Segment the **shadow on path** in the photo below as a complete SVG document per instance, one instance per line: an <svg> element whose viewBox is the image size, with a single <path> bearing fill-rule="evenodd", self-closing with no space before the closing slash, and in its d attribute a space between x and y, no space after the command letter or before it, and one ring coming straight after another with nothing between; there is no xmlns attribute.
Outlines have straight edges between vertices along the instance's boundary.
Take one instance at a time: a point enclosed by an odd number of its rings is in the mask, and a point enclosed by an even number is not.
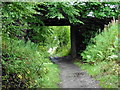
<svg viewBox="0 0 120 90"><path fill-rule="evenodd" d="M95 80L84 71L80 69L80 68L73 64L70 58L70 56L65 56L67 57L50 57L50 59L53 63L58 64L59 67L61 71L60 74L61 81L59 85L61 89L62 88L100 88L99 84L98 86L99 82Z"/></svg>

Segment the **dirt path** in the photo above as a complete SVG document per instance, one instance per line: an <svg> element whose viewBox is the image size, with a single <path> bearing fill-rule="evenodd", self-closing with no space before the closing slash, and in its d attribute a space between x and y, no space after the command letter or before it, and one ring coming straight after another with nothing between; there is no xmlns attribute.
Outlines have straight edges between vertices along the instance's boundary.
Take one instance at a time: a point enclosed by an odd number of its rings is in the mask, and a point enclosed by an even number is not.
<svg viewBox="0 0 120 90"><path fill-rule="evenodd" d="M84 71L82 70L80 70L80 68L73 64L69 62L70 63L63 61L61 62L56 63L59 65L61 72L60 73L61 81L59 85L60 85L60 88L100 88L99 84L98 86L98 81L96 81Z"/></svg>

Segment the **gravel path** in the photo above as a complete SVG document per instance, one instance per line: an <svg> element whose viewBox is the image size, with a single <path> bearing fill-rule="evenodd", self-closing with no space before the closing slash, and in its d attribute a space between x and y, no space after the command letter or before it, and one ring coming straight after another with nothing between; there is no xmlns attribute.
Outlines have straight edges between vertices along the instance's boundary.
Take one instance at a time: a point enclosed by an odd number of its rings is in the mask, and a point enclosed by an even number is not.
<svg viewBox="0 0 120 90"><path fill-rule="evenodd" d="M80 68L73 64L69 62L70 63L63 61L61 62L56 63L59 65L61 72L60 73L61 81L59 85L60 85L60 88L100 88L100 87L99 84L98 86L99 82L95 80L84 71L80 69Z"/></svg>

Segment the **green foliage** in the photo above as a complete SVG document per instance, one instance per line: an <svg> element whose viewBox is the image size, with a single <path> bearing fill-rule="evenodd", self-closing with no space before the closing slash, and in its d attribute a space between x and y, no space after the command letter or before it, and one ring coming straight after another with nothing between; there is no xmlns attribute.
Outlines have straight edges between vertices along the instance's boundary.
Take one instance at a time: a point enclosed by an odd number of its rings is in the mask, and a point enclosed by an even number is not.
<svg viewBox="0 0 120 90"><path fill-rule="evenodd" d="M82 23L77 17L89 17L89 14L92 13L91 16L94 17L102 18L107 17L117 17L119 13L119 2L83 2L77 1L75 2L46 2L48 3L44 2L40 3L41 6L44 6L43 10L40 11L46 18L44 19L49 18L56 18L61 19L65 18L69 20L69 22L73 24ZM40 6L39 8L41 8ZM39 3L38 4L39 6Z"/></svg>
<svg viewBox="0 0 120 90"><path fill-rule="evenodd" d="M116 22L115 24L109 27L106 27L103 32L99 33L101 34L96 35L96 37L91 39L91 43L91 45L90 43L87 47L86 50L82 53L81 54L82 58L87 60L87 62L98 62L106 60L108 61L115 60L117 61L118 55L117 57L118 43L118 25ZM92 43L94 43L96 44L92 44Z"/></svg>
<svg viewBox="0 0 120 90"><path fill-rule="evenodd" d="M17 40L11 39L5 36L3 36L2 47L2 51L3 56L2 60L3 70L3 77L2 75L3 82L3 86L1 87L8 88L18 88L16 87L23 88L32 88L43 87L42 85L44 80L42 79L46 79L44 77L45 74L48 78L49 72L50 74L52 69L53 70L53 66L55 70L54 70L55 71L51 73L54 74L58 74L58 70L56 66L55 66L51 63L52 68L50 68L46 65L43 63L49 64L50 62L48 58L47 58L49 54L45 51L43 53L43 50L39 48L38 50L38 45L35 44L29 41L25 43L25 42L21 40ZM56 83L57 81L58 83L58 78L54 79L54 76L51 76ZM55 84L54 82L54 84L54 85L51 84L54 88ZM52 81L49 81L49 83L52 83Z"/></svg>
<svg viewBox="0 0 120 90"><path fill-rule="evenodd" d="M31 32L36 35L39 31L41 33L40 29L41 30L40 26L43 25L44 25L43 20L49 18L56 18L60 19L64 18L68 19L70 23L74 24L79 23L83 23L76 17L88 17L88 16L91 12L93 13L92 16L100 18L107 17L113 17L113 16L117 17L119 13L118 8L119 2L76 2L72 3L68 2L23 2L3 2L2 13L2 17L3 26L2 31L3 33L7 33L10 37L19 37L24 38L27 40L28 37L32 37L30 34L29 36L27 32ZM36 38L39 39L37 37L33 37L35 40ZM113 6L115 7L111 7L111 5ZM36 40L35 42L37 42Z"/></svg>
<svg viewBox="0 0 120 90"><path fill-rule="evenodd" d="M95 34L97 35L93 38L91 38L91 44L90 42L86 49L82 54L81 52L81 55L83 58L81 62L83 63L77 62L76 64L82 68L82 69L87 70L87 72L98 80L100 81L100 86L102 86L104 88L117 88L119 83L118 81L119 67L119 63L118 54L117 54L120 49L118 46L118 22L116 21L117 22L112 21L112 23L111 23L107 26L105 26L104 31L99 33L100 34ZM82 62L87 62L85 63Z"/></svg>
<svg viewBox="0 0 120 90"><path fill-rule="evenodd" d="M88 17L87 15L91 12L93 12L93 16L101 18L106 17L118 16L118 4L120 3L113 3L105 2L107 3L96 2L92 3L84 2L76 2L72 3L68 2L3 2L2 5L2 21L3 25L2 29L3 37L2 46L3 56L2 60L3 70L3 87L7 88L12 87L16 88L17 87L27 88L46 87L57 87L56 83L59 81L58 78L58 72L57 66L53 65L48 59L49 54L47 51L51 48L57 47L54 53L50 55L65 56L69 54L70 46L70 32L68 27L40 27L44 25L43 19L44 20L49 18L53 18L64 19L62 18L68 19L71 24L82 23L82 22L77 19L78 16L83 17ZM113 41L115 40L114 35L117 35L114 31L116 31L116 28L113 32L111 35L112 30L109 30L109 34L104 33L107 40L112 35L111 39L112 38L110 43L105 40L106 44L99 40L99 38L103 37L104 35L104 34L101 34L92 41L94 41L98 40L99 42L95 42L95 47L99 47L101 49L96 49L97 51L96 52L94 48L93 49L94 45L90 45L87 50L83 53L83 57L89 62L96 62L95 59L97 59L97 61L103 61L104 58L108 58L106 59L112 61L115 59L116 54L115 50L119 47L117 45L117 41ZM111 8L110 5L115 5L115 7ZM89 51L88 49L94 50L95 51ZM105 57L102 56L102 54L105 54ZM92 59L87 59L92 56ZM22 39L24 40L18 40L18 38ZM107 46L111 46L108 49ZM105 53L105 50L107 50L107 53ZM36 43L40 45L38 45L34 44ZM97 57L94 56L97 55ZM104 45L103 47L101 46ZM87 53L89 52L90 54Z"/></svg>
<svg viewBox="0 0 120 90"><path fill-rule="evenodd" d="M33 25L33 27L29 24L35 22L42 24L42 21L37 19L34 15L35 14L39 14L39 13L35 11L35 5L37 4L30 2L23 2L25 3L21 2L3 2L2 5L2 21L3 25L2 30L3 33L7 33L10 37L14 38L15 37L24 37L27 33L26 31L31 29L35 27Z"/></svg>
<svg viewBox="0 0 120 90"><path fill-rule="evenodd" d="M102 2L104 3L96 2L98 3L94 2L92 3L90 3L90 7L93 12L93 15L96 17L102 18L105 17L113 17L111 16L117 17L119 13L119 9L118 11L119 6L119 2Z"/></svg>
<svg viewBox="0 0 120 90"><path fill-rule="evenodd" d="M42 37L43 35L44 41L43 45L46 46L47 50L51 55L64 56L68 55L70 52L70 42L71 44L70 37L70 26L51 26L45 27L46 26L42 27L44 29L42 30L46 32L42 34L41 33ZM40 44L42 44L41 42Z"/></svg>
<svg viewBox="0 0 120 90"><path fill-rule="evenodd" d="M118 10L119 6L119 2L81 2L77 1L79 2L74 2L73 6L78 10L79 10L79 14L81 15L78 15L82 17L86 17L86 18L90 16L100 18L109 17L113 17L113 16L117 18L117 17L119 13L119 8Z"/></svg>
<svg viewBox="0 0 120 90"><path fill-rule="evenodd" d="M78 10L72 5L68 2L47 2L49 3L45 3L43 4L47 7L47 11L48 13L46 15L47 18L58 18L59 19L64 18L68 19L70 23L83 23L74 16L79 16L79 10Z"/></svg>
<svg viewBox="0 0 120 90"><path fill-rule="evenodd" d="M65 56L69 54L70 52L70 42L71 44L70 37L70 26L40 26L40 28L37 32L37 30L29 33L29 36L33 36L29 38L31 39L30 40L34 42L39 44L41 46L39 47L44 46L45 46L44 50L49 52L50 54L50 55Z"/></svg>
<svg viewBox="0 0 120 90"><path fill-rule="evenodd" d="M58 71L59 73L58 66L56 65L51 64L53 63L45 63L43 64L47 67L46 68L49 72L43 75L42 82L43 80L42 84L42 88L59 88L57 84L61 81L57 78L59 78L59 74Z"/></svg>
<svg viewBox="0 0 120 90"><path fill-rule="evenodd" d="M2 75L3 81L3 86L1 87L8 88L18 88L16 87L23 88L28 88L45 87L43 88L53 87L51 88L57 87L57 83L59 82L58 72L59 73L57 66L51 63L48 58L49 54L50 53L47 52L50 47L58 46L57 47L58 50L60 46L66 46L66 49L68 46L66 45L70 44L69 38L70 32L68 31L68 27L61 28L55 27L54 28L54 29L50 27L42 27L39 25L44 23L34 14L41 15L42 17L42 14L35 11L36 6L37 7L36 3L30 3L28 2L24 3L16 2L12 2L6 3L6 1L3 5L2 11L3 15L2 14L3 20L3 29L2 27L3 35L2 47L3 55L2 61L3 69L3 77ZM24 38L28 38L31 39L25 42L24 39L22 40L18 40L19 37ZM54 39L54 35L56 35L57 39L56 41ZM50 42L51 44L54 40L55 44L54 42L51 46ZM32 23L39 23L38 25ZM62 37L64 34L65 38ZM63 31L59 29L64 29ZM66 52L68 53L68 49ZM37 43L38 45L34 44ZM57 41L58 39L59 43ZM50 67L49 64L49 62L50 63ZM54 30L57 29L56 31ZM64 30L67 29L66 31Z"/></svg>
<svg viewBox="0 0 120 90"><path fill-rule="evenodd" d="M74 63L77 65L82 69L87 71L89 75L90 75L96 79L97 80L101 82L99 83L102 88L118 88L119 83L118 79L119 81L118 77L119 67L119 65L112 61L113 62L108 62L102 61L104 62L101 62L98 64L91 65L87 63L81 64L83 63L77 62Z"/></svg>

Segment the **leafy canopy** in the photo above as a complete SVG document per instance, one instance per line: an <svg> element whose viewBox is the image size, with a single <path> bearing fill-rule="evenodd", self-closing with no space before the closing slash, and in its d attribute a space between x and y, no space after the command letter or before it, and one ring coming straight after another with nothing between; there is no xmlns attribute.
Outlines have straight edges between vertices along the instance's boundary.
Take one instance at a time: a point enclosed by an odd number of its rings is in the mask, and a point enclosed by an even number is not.
<svg viewBox="0 0 120 90"><path fill-rule="evenodd" d="M117 17L119 13L118 10L118 8L119 2L72 2L74 3L68 2L3 2L2 15L3 28L2 29L3 33L7 33L10 37L18 36L16 37L28 37L27 34L28 31L35 33L40 32L42 32L40 28L41 25L44 25L44 22L42 22L46 19L53 18L64 19L68 19L71 24L82 23L78 18L79 16L80 18L84 17L86 18L90 16L99 18L110 17Z"/></svg>

